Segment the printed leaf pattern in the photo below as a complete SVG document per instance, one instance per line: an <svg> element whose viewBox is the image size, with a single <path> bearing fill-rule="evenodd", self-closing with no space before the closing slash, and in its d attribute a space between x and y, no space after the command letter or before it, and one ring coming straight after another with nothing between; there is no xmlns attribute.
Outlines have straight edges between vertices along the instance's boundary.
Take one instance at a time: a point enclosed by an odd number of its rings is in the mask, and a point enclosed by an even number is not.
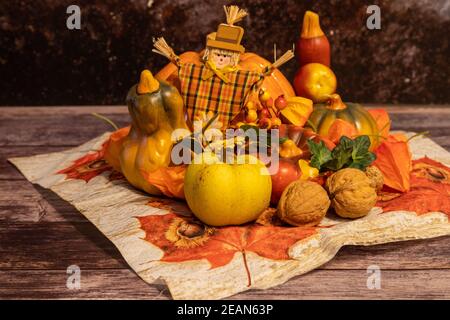
<svg viewBox="0 0 450 320"><path fill-rule="evenodd" d="M248 277L248 285L251 286L251 277L247 262L247 252L253 252L263 257L275 260L285 260L290 259L288 252L289 248L298 241L306 238L315 234L317 229L312 227L296 227L262 226L254 224L216 228L210 228L190 217L181 217L173 213L162 215L152 215L138 218L142 228L146 234L144 239L164 250L164 255L159 261L172 262L178 262L205 259L210 263L211 268L221 267L231 262L237 252L242 255L242 261Z"/></svg>
<svg viewBox="0 0 450 320"><path fill-rule="evenodd" d="M102 148L95 152L89 153L78 159L74 161L72 165L64 169L57 172L59 174L65 174L67 179L79 179L88 182L95 177L107 171L111 172L108 178L111 181L124 179L123 175L119 172L115 171L104 159L106 149L108 145L109 139L106 142L102 144Z"/></svg>

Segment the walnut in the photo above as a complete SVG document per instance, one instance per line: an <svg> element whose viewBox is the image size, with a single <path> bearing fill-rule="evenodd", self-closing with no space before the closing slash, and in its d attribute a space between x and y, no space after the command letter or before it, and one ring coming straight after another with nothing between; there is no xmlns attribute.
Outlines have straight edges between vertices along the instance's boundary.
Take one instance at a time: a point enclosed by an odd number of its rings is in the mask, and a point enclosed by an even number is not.
<svg viewBox="0 0 450 320"><path fill-rule="evenodd" d="M372 186L377 192L381 190L383 186L384 182L383 174L381 172L377 167L373 166L370 166L366 168L365 173L369 178L371 180L371 184Z"/></svg>
<svg viewBox="0 0 450 320"><path fill-rule="evenodd" d="M375 189L372 185L372 181L368 178L364 172L360 170L351 168L346 168L336 172L327 179L326 185L331 201L331 205L338 215L345 218L357 218L367 215L377 201L377 194Z"/></svg>
<svg viewBox="0 0 450 320"><path fill-rule="evenodd" d="M292 225L299 226L314 226L320 223L327 211L330 205L330 200L324 188L317 183L309 181L297 180L287 186L282 195L278 205L277 214L281 220Z"/></svg>

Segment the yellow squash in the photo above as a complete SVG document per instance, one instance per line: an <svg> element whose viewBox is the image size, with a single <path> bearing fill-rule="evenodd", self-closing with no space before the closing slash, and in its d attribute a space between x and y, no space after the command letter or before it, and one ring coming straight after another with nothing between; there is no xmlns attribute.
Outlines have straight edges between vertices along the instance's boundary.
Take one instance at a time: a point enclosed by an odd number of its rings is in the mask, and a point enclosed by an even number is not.
<svg viewBox="0 0 450 320"><path fill-rule="evenodd" d="M119 157L121 171L132 185L151 194L161 194L160 190L149 182L145 177L158 169L169 166L172 146L172 133L176 128L188 129L184 120L183 101L181 96L175 87L163 81L159 81L154 78L150 71L144 70L141 74L140 82L129 90L127 97L127 103L132 122L129 134L124 138Z"/></svg>

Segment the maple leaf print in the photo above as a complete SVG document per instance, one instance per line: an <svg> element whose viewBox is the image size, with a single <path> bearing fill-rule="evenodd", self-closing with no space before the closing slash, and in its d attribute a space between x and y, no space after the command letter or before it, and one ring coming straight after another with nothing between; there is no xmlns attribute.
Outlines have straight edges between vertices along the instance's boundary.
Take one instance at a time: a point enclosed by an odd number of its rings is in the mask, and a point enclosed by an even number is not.
<svg viewBox="0 0 450 320"><path fill-rule="evenodd" d="M123 175L120 172L114 171L112 167L105 161L104 157L106 149L108 145L109 139L103 143L101 149L97 151L89 153L76 160L68 167L64 169L57 172L59 174L65 174L67 179L80 179L89 182L93 178L105 172L110 171L111 173L108 178L111 181L124 179Z"/></svg>
<svg viewBox="0 0 450 320"><path fill-rule="evenodd" d="M173 213L162 215L153 215L136 218L140 221L141 229L145 231L145 240L164 250L164 254L160 261L169 262L180 262L205 259L209 262L211 269L227 265L234 257L236 253L240 252L248 280L248 286L251 286L251 276L247 261L247 252L253 252L262 257L277 260L289 260L288 249L298 241L313 235L317 232L317 228L311 227L296 227L264 226L253 224L215 228L208 227L191 217L181 217Z"/></svg>

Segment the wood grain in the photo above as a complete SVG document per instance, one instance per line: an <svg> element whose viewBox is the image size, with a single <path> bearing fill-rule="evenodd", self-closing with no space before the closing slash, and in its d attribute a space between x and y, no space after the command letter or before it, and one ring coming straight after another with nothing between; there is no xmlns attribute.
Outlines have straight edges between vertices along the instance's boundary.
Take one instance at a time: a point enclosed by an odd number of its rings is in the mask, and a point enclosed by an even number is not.
<svg viewBox="0 0 450 320"><path fill-rule="evenodd" d="M118 251L105 236L89 223L54 223L34 223L20 224L0 225L0 238L2 257L0 261L0 270L9 269L65 269L70 265L75 264L83 268L125 268L126 264Z"/></svg>
<svg viewBox="0 0 450 320"><path fill-rule="evenodd" d="M105 132L112 130L111 126L92 116L92 112L100 113L110 118L120 126L126 126L129 122L129 117L126 108L121 106L110 107L56 108L35 107L31 108L0 108L0 146L76 146ZM391 116L393 129L420 131L428 130L432 137L450 137L449 122L450 114L446 105L434 108L423 108L417 111L414 107L406 108L387 108ZM450 142L446 143L445 148L450 148Z"/></svg>
<svg viewBox="0 0 450 320"><path fill-rule="evenodd" d="M38 222L40 223L31 223L0 224L0 239L2 258L0 262L0 270L9 269L66 269L68 265L75 264L87 268L127 268L126 263L118 251L105 236L101 233L90 223ZM333 260L318 269L365 269L370 265L375 264L386 270L408 269L412 270L423 269L450 269L450 237L443 237L429 240L421 240L386 244L366 247L362 246L350 246L342 248Z"/></svg>
<svg viewBox="0 0 450 320"><path fill-rule="evenodd" d="M164 286L148 285L143 281L130 269L89 269L81 268L81 286L80 290L69 290L66 285L68 276L66 269L62 270L16 270L0 271L0 299L120 299L169 299L168 291Z"/></svg>
<svg viewBox="0 0 450 320"><path fill-rule="evenodd" d="M8 223L19 222L39 222L48 221L59 222L63 221L68 222L87 222L79 212L71 205L62 199L57 195L51 191L30 183L24 180L0 180L0 222Z"/></svg>
<svg viewBox="0 0 450 320"><path fill-rule="evenodd" d="M6 159L12 157L54 152L76 146L112 128L90 114L96 112L107 116L123 127L129 122L126 108L122 106L80 107L46 107L0 108L0 299L56 298L61 299L99 298L104 299L126 298L151 299L169 299L168 292L163 285L147 285L128 266L116 248L72 206L50 191L30 184ZM379 298L383 299L450 298L450 237L412 241L366 247L362 246L343 247L333 260L314 271L303 276L295 278L280 286L266 290L254 290L231 297L233 299L320 299ZM393 122L393 128L411 131L429 131L432 139L450 151L450 106L428 107L427 106L387 106ZM82 290L70 290L66 288L66 268L74 263L82 268ZM367 290L367 268L370 264L380 266L382 274L382 290ZM370 107L386 107L376 105Z"/></svg>
<svg viewBox="0 0 450 320"><path fill-rule="evenodd" d="M450 273L446 270L419 270L413 271L391 270L387 271L381 270L381 289L367 289L367 269L362 270L316 270L302 276L294 278L279 286L263 290L252 290L230 297L231 300L236 299L390 299L450 299ZM22 270L0 271L0 299L150 299L167 299L171 297L163 285L146 285L131 269L81 269L81 288L77 290L69 290L66 286L67 277L66 270Z"/></svg>
<svg viewBox="0 0 450 320"><path fill-rule="evenodd" d="M367 289L367 269L361 270L315 270L305 275L293 279L279 286L267 289L263 291L259 290L254 290L250 292L237 295L232 297L234 299L265 299L269 297L277 299L397 299L450 299L450 272L447 270L420 270L414 271L406 270L391 270L387 271L381 270L381 290Z"/></svg>

